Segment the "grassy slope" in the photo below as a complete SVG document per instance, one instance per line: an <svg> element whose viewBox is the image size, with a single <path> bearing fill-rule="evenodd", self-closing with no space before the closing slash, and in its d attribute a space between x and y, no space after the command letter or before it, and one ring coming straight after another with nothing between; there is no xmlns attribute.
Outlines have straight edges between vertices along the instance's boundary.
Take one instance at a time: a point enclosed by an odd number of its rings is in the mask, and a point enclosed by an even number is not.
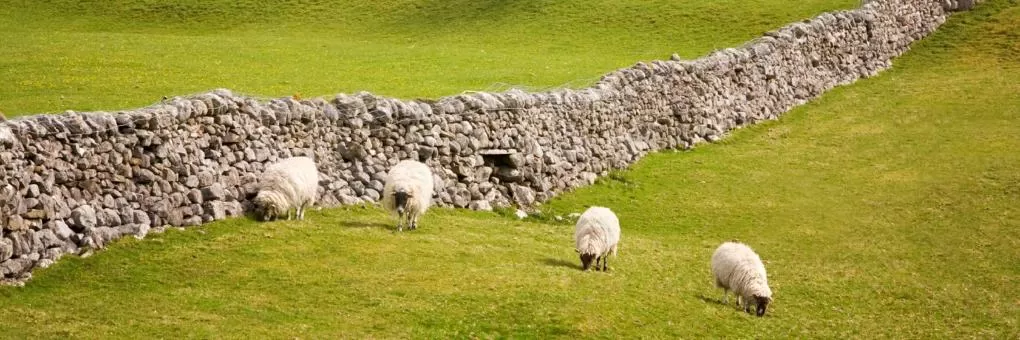
<svg viewBox="0 0 1020 340"><path fill-rule="evenodd" d="M44 112L127 109L152 104L165 95L183 95L224 87L253 95L277 97L299 93L306 97L364 90L404 98L444 96L467 90L504 90L509 84L533 90L555 87L588 85L609 71L643 60L668 58L673 51L692 58L718 48L733 46L782 25L832 9L851 7L857 0L806 0L794 2L775 0L664 1L660 0L531 1L350 1L273 1L181 0L169 5L154 0L54 1L0 0L0 110L9 114Z"/></svg>
<svg viewBox="0 0 1020 340"><path fill-rule="evenodd" d="M578 211L590 203L614 208L624 222L624 240L612 273L581 273L570 241L571 225L511 221L492 214L435 209L415 233L394 234L380 224L392 222L376 209L339 209L310 214L306 222L256 224L245 220L226 221L183 232L173 231L141 241L126 240L88 259L69 258L42 272L25 288L0 288L0 335L13 338L257 337L261 338L518 336L523 337L633 337L1014 338L1020 335L1020 303L1015 292L1020 280L1020 142L1020 59L1016 33L1020 28L1020 6L1014 1L990 1L977 11L953 17L944 29L919 45L882 76L839 89L779 120L739 131L719 144L702 146L691 152L654 154L612 180L564 196L545 207L550 214ZM756 319L719 304L708 273L708 258L718 242L735 238L750 242L766 259L777 300L768 318Z"/></svg>

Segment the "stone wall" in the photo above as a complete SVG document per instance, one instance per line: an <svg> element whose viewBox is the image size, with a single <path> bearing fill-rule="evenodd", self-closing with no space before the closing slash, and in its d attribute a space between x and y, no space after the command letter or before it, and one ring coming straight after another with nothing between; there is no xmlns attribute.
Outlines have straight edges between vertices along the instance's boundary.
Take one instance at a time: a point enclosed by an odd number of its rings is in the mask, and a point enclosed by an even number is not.
<svg viewBox="0 0 1020 340"><path fill-rule="evenodd" d="M23 281L34 267L46 267L65 254L98 247L122 236L144 237L151 228L196 225L245 213L260 173L268 163L290 156L313 155L323 176L320 191L321 203L328 206L378 201L385 171L400 159L424 160L435 171L436 200L441 205L479 209L515 204L527 207L573 188L589 184L609 170L625 168L650 151L687 147L721 138L728 130L770 119L833 88L875 74L891 65L891 60L944 22L949 10L972 7L971 1L871 0L855 10L829 13L773 31L740 47L725 49L694 61L673 60L642 63L607 74L591 88L531 93L514 90L501 93L476 92L427 101L405 101L363 93L308 100L278 99L265 102L219 90L195 96L173 98L147 108L123 112L73 112L25 117L0 123L0 278Z"/></svg>

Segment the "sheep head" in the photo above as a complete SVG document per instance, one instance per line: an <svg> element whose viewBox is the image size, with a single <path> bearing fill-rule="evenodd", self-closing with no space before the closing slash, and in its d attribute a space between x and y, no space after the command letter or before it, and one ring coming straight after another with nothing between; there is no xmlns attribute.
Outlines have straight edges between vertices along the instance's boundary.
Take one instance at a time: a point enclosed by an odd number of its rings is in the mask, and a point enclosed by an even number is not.
<svg viewBox="0 0 1020 340"><path fill-rule="evenodd" d="M769 297L765 297L758 295L754 295L751 297L755 300L756 310L756 315L761 318L766 312L768 304L773 300Z"/></svg>
<svg viewBox="0 0 1020 340"><path fill-rule="evenodd" d="M582 265L582 269L585 271L589 270L593 262L596 258L595 254L589 253L582 253L578 250L575 249L575 252L579 253L579 255Z"/></svg>
<svg viewBox="0 0 1020 340"><path fill-rule="evenodd" d="M284 215L286 206L285 202L280 195L269 191L260 191L253 201L257 216L259 216L262 221L268 221L273 220L280 216Z"/></svg>
<svg viewBox="0 0 1020 340"><path fill-rule="evenodd" d="M413 197L405 190L398 190L394 192L394 199L396 210L399 215L403 216L407 206L408 200Z"/></svg>

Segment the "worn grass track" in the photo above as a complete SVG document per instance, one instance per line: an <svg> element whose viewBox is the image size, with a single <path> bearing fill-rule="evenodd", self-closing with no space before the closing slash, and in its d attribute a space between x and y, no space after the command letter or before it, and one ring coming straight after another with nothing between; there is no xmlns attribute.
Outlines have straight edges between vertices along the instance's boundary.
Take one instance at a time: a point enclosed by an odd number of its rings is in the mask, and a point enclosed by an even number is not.
<svg viewBox="0 0 1020 340"><path fill-rule="evenodd" d="M331 338L450 338L479 337L552 338L1018 338L1020 330L1020 162L1020 39L1020 3L990 0L975 11L956 15L938 32L918 44L883 75L836 90L771 122L740 130L720 142L687 152L653 154L628 170L548 203L539 219L518 222L499 214L437 209L425 217L418 232L392 233L392 220L376 208L333 209L310 213L304 222L255 223L242 218L138 240L125 239L87 259L67 258L38 273L26 288L0 287L0 338ZM712 287L707 263L714 246L732 238L750 243L765 259L776 300L766 318L755 318L718 302L720 292ZM611 273L580 272L571 243L572 226L551 219L593 204L612 207L624 222L620 257L610 260Z"/></svg>

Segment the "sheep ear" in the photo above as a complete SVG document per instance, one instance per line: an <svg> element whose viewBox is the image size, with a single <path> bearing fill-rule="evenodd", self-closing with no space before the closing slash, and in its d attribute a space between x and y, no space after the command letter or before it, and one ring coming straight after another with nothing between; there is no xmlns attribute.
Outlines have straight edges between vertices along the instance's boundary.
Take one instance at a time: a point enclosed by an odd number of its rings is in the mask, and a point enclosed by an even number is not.
<svg viewBox="0 0 1020 340"><path fill-rule="evenodd" d="M580 253L578 249L575 249L575 253Z"/></svg>

